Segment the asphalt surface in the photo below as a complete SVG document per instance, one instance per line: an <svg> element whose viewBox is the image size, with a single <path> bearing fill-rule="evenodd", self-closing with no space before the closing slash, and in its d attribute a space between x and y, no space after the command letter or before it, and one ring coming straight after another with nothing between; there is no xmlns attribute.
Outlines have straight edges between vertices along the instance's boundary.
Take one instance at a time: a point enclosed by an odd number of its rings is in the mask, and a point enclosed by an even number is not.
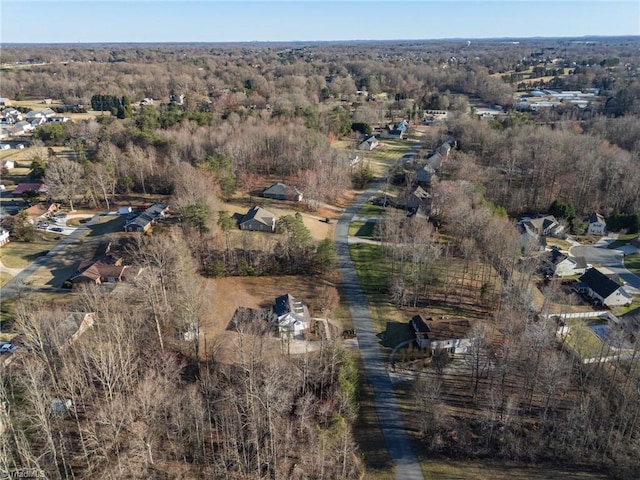
<svg viewBox="0 0 640 480"><path fill-rule="evenodd" d="M624 266L624 255L620 250L612 249L607 249L605 244L594 246L574 246L570 248L571 255L575 257L583 256L587 263L596 267L600 266L619 276L628 285L640 293L640 278L627 270ZM637 293L632 291L629 293Z"/></svg>
<svg viewBox="0 0 640 480"><path fill-rule="evenodd" d="M356 271L350 256L348 241L348 230L350 221L368 199L377 192L384 181L384 179L373 185L345 210L337 224L335 238L339 268L342 278L344 299L348 302L367 378L374 391L375 405L380 426L391 458L396 466L396 478L400 480L423 480L423 475L406 432L390 378L379 346L379 342Z"/></svg>

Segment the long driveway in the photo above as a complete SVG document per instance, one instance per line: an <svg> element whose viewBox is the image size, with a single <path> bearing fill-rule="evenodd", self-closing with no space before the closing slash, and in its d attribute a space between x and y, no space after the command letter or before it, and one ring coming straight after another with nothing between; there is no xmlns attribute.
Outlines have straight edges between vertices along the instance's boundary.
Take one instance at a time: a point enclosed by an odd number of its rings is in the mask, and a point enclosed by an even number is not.
<svg viewBox="0 0 640 480"><path fill-rule="evenodd" d="M374 391L375 405L379 422L387 448L396 467L396 478L400 480L422 480L423 476L418 462L408 438L390 378L379 346L379 342L355 268L350 256L348 241L348 230L350 221L368 199L378 191L384 179L375 184L360 196L345 211L339 220L336 229L335 239L340 272L342 277L344 299L348 302L367 378Z"/></svg>

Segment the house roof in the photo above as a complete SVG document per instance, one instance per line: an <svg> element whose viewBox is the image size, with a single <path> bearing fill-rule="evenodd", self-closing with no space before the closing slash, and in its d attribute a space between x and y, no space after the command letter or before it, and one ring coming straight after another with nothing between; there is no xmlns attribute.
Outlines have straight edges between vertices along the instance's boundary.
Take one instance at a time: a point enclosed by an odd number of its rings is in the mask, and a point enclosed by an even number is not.
<svg viewBox="0 0 640 480"><path fill-rule="evenodd" d="M13 190L12 194L16 195L21 194L27 191L39 191L44 192L47 188L44 183L21 183Z"/></svg>
<svg viewBox="0 0 640 480"><path fill-rule="evenodd" d="M244 223L253 219L268 226L272 226L275 219L275 215L268 211L260 207L254 206L256 207L251 208L243 218L241 223Z"/></svg>
<svg viewBox="0 0 640 480"><path fill-rule="evenodd" d="M428 333L431 331L429 327L424 318L420 315L416 315L412 318L412 322L417 332L424 333Z"/></svg>
<svg viewBox="0 0 640 480"><path fill-rule="evenodd" d="M455 319L451 320L440 320L432 322L430 325L431 332L429 334L429 338L434 341L443 340L450 340L467 338L470 327L469 321L465 319Z"/></svg>
<svg viewBox="0 0 640 480"><path fill-rule="evenodd" d="M597 213L593 213L589 215L588 219L588 223L599 223L606 224L605 220L603 216Z"/></svg>
<svg viewBox="0 0 640 480"><path fill-rule="evenodd" d="M168 208L166 204L162 203L156 203L149 207L142 213L126 223L125 227L128 227L130 225L136 225L144 229L147 225L155 220L163 214Z"/></svg>
<svg viewBox="0 0 640 480"><path fill-rule="evenodd" d="M309 315L305 305L302 300L297 299L288 293L275 298L274 311L278 316L283 315L287 313L294 313L298 315Z"/></svg>
<svg viewBox="0 0 640 480"><path fill-rule="evenodd" d="M370 135L364 139L359 143L359 146L366 145L370 146L373 145L375 146L376 145L379 143L377 139L374 135Z"/></svg>
<svg viewBox="0 0 640 480"><path fill-rule="evenodd" d="M594 292L603 298L606 298L617 290L622 286L613 280L596 268L591 268L584 273L579 279L582 282Z"/></svg>
<svg viewBox="0 0 640 480"><path fill-rule="evenodd" d="M129 267L122 265L122 257L114 252L107 252L89 261L82 262L79 267L76 273L71 279L72 281L80 279L81 277L88 278L95 281L105 277L114 277L119 278L123 276L125 269L129 268Z"/></svg>
<svg viewBox="0 0 640 480"><path fill-rule="evenodd" d="M554 216L550 215L540 216L536 218L526 220L526 221L522 223L531 228L537 233L541 234L548 229L553 228L560 226Z"/></svg>
<svg viewBox="0 0 640 480"><path fill-rule="evenodd" d="M421 315L417 315L412 318L412 323L417 333L426 333L428 338L433 341L448 340L452 340L466 338L470 328L470 324L468 320L464 319L448 319L434 320L430 318L426 320Z"/></svg>
<svg viewBox="0 0 640 480"><path fill-rule="evenodd" d="M296 197L303 194L297 188L292 186L288 186L282 183L275 183L263 191L263 195L278 195L290 197Z"/></svg>

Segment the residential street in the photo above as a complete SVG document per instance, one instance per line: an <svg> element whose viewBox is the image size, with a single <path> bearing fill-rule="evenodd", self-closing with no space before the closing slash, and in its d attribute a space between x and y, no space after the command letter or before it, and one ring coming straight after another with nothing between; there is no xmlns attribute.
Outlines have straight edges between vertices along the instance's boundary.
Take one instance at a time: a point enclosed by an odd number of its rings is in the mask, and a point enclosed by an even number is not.
<svg viewBox="0 0 640 480"><path fill-rule="evenodd" d="M344 299L348 302L367 378L374 390L377 415L387 448L396 467L396 479L413 480L423 479L422 473L406 432L393 389L393 386L380 350L379 343L357 275L355 268L350 257L348 239L348 230L350 221L368 199L379 190L380 186L384 183L384 179L379 181L358 197L356 201L349 206L338 222L335 237L339 268L342 278Z"/></svg>
<svg viewBox="0 0 640 480"><path fill-rule="evenodd" d="M21 291L29 277L42 266L46 266L54 259L57 254L67 248L68 245L72 244L80 237L85 234L88 228L88 224L84 224L76 228L74 228L72 232L62 239L50 250L48 254L38 257L30 264L5 284L0 290L0 300L16 295ZM92 221L98 217L96 216Z"/></svg>

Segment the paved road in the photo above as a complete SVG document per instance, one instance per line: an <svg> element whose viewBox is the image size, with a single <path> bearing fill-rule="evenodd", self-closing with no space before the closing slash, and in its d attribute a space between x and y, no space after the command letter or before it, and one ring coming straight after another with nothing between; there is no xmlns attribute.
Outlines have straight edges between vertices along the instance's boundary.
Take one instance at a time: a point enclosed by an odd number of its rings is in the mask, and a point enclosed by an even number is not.
<svg viewBox="0 0 640 480"><path fill-rule="evenodd" d="M640 278L627 270L624 266L624 256L621 251L614 249L607 249L605 244L596 246L574 246L569 249L572 256L583 256L588 264L596 266L600 266L619 276L628 286L632 287L629 293L640 293Z"/></svg>
<svg viewBox="0 0 640 480"><path fill-rule="evenodd" d="M348 241L348 227L352 218L369 198L378 191L384 180L375 184L346 209L337 224L335 238L340 272L342 276L344 298L348 302L367 378L374 390L377 415L387 448L396 467L396 478L400 480L423 480L422 473L406 432L393 389L392 383L380 350L379 343L356 272L350 257Z"/></svg>
<svg viewBox="0 0 640 480"><path fill-rule="evenodd" d="M0 300L16 295L25 287L25 283L31 275L41 267L49 265L54 260L56 255L66 249L68 245L75 243L77 239L87 233L88 225L99 217L95 216L88 224L83 224L77 228L74 228L73 231L60 241L45 255L38 257L30 264L5 284L0 290Z"/></svg>

